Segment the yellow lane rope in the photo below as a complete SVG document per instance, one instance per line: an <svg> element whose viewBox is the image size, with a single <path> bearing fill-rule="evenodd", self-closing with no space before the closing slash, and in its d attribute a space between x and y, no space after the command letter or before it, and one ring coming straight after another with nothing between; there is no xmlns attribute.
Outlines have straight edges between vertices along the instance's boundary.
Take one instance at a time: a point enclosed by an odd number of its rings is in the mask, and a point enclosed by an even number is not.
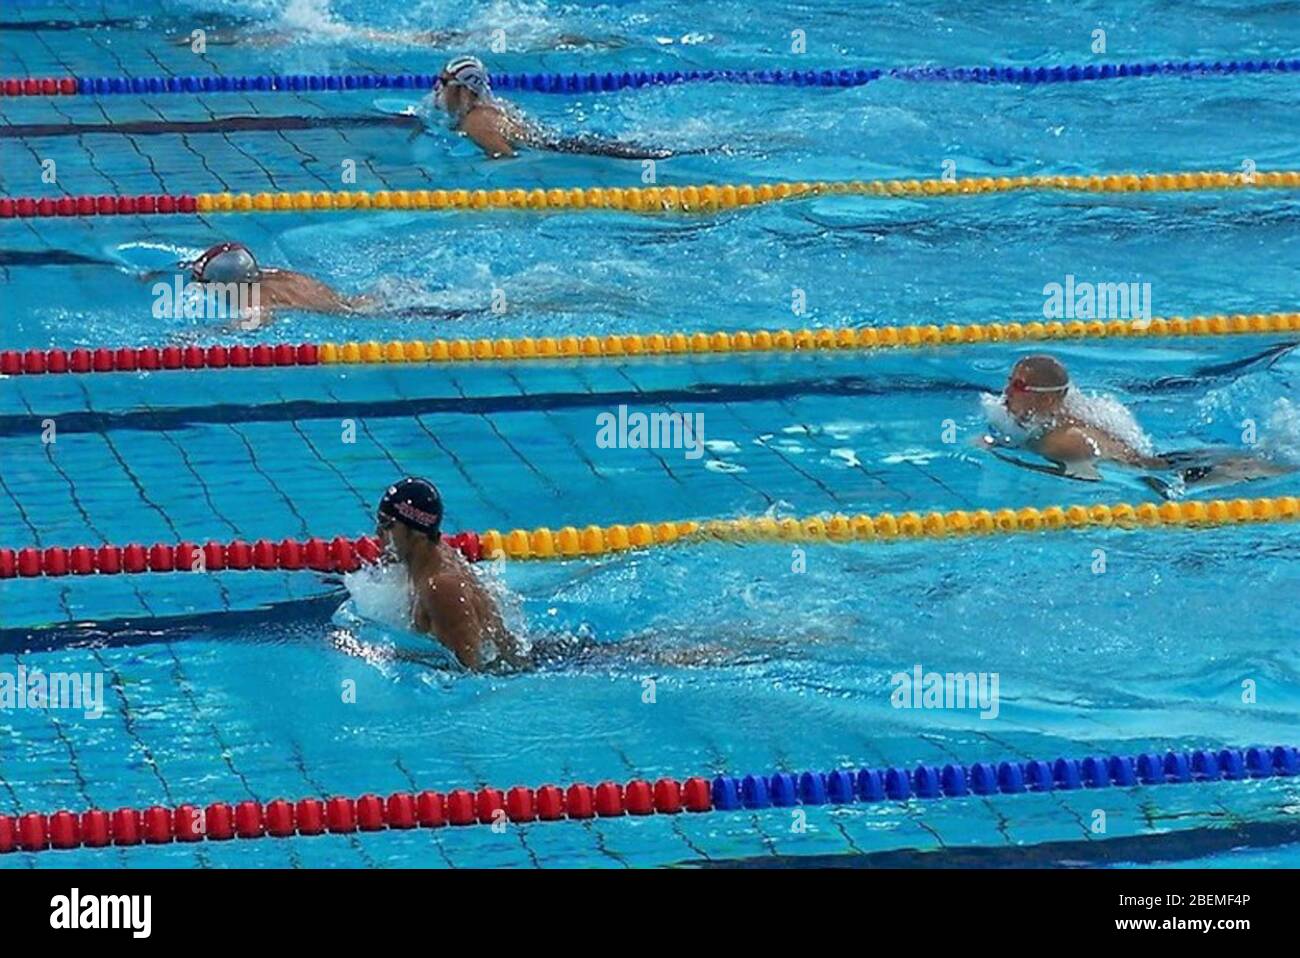
<svg viewBox="0 0 1300 958"><path fill-rule="evenodd" d="M755 184L704 184L679 186L504 189L463 189L230 193L201 193L195 197L198 213L355 210L486 210L490 209L668 211L707 212L819 195L855 195L889 197L963 196L1021 191L1056 191L1105 193L1174 192L1276 188L1300 188L1300 171L1246 172L1209 171L1075 176L1046 175L956 179L910 179L790 182Z"/></svg>
<svg viewBox="0 0 1300 958"><path fill-rule="evenodd" d="M1224 336L1300 332L1300 313L1265 313L1159 318L1144 320L1017 322L978 324L933 324L856 328L650 333L596 336L490 338L321 343L318 361L327 364L349 364L508 361L513 360L624 357L641 355L759 353L882 349L1011 342Z"/></svg>
<svg viewBox="0 0 1300 958"><path fill-rule="evenodd" d="M648 523L624 525L523 529L505 531L489 530L479 535L484 558L541 559L599 555L689 541L718 540L730 542L771 541L801 543L950 538L1075 529L1118 527L1128 529L1175 528L1205 529L1238 524L1294 521L1300 517L1300 499L1292 495L1268 498L1128 504L1130 503L969 510L842 515L779 519L770 517Z"/></svg>

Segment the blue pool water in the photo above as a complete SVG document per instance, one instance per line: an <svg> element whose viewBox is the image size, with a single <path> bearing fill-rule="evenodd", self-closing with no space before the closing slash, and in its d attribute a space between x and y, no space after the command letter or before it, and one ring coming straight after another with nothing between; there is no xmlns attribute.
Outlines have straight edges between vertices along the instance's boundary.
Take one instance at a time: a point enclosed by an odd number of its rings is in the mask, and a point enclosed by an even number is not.
<svg viewBox="0 0 1300 958"><path fill-rule="evenodd" d="M107 715L52 709L0 710L0 814L408 790L1120 753L1294 742L1300 703L1295 617L1297 531L1292 523L1194 533L1109 531L841 546L699 544L599 559L479 567L544 664L526 675L478 676L397 655L428 648L397 623L391 580L276 572L9 580L0 585L0 669L104 673ZM0 380L0 547L357 535L371 531L377 495L399 474L426 474L442 487L451 531L764 514L794 515L1159 500L1123 470L1089 485L1013 468L970 447L985 425L981 402L1028 347L991 344L962 350L32 377ZM1294 310L1297 196L1284 191L1162 195L1032 194L917 200L830 196L704 216L440 212L32 219L0 222L0 348L538 335L1029 320L1042 316L1044 284L1066 280L1149 283L1155 315ZM1006 3L851 5L609 3L582 9L563 4L23 3L0 17L0 73L16 76L435 71L447 55L363 32L467 29L451 50L480 52L494 69L565 72L1288 57L1300 50L1300 20L1275 4L1052 4L1031 17ZM1034 87L888 81L842 91L691 85L579 96L518 95L524 109L557 127L708 151L659 163L660 184L938 176L952 159L958 176L1300 168L1300 80L1280 75L1150 79ZM1294 866L1300 863L1296 780L1284 779L808 809L808 830L793 831L789 809L544 825L5 855L2 866L614 866L932 861L1057 863ZM371 93L7 98L0 102L0 185L5 196L340 189L342 163L355 161L358 189L641 185L639 162L538 155L489 164L447 132L352 124L410 106L416 97ZM1159 449L1242 444L1248 422L1263 456L1300 465L1300 365L1291 336L1059 344L1076 382L1126 403ZM244 333L151 316L150 288L136 277L228 238L248 243L265 263L308 272L351 294L379 288L408 311L381 319L282 313L269 328ZM922 668L999 674L999 714L892 708L890 675ZM598 448L596 415L618 408L704 414L705 454ZM321 117L313 129L125 133L113 127L238 117ZM198 25L219 31L202 57L171 41ZM1296 495L1294 475L1252 483L1249 496ZM413 316L426 306L471 311L454 322ZM596 46L551 50L561 34L597 38ZM1097 25L1108 31L1105 58L1088 49ZM807 53L790 53L790 31L806 31ZM489 53L498 26L508 51Z"/></svg>

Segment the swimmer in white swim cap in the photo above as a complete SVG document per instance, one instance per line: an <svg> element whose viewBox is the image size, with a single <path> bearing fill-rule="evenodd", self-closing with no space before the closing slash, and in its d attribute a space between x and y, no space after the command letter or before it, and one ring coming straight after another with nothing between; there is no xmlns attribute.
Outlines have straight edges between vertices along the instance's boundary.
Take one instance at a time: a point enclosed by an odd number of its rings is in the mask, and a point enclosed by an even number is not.
<svg viewBox="0 0 1300 958"><path fill-rule="evenodd" d="M463 55L448 62L435 80L431 97L433 107L449 115L452 129L468 137L491 158L514 157L520 146L554 152L606 156L625 159L661 159L675 155L673 151L588 136L562 136L532 121L516 106L494 96L488 72L480 59Z"/></svg>
<svg viewBox="0 0 1300 958"><path fill-rule="evenodd" d="M1230 450L1214 449L1154 453L1147 438L1127 411L1111 400L1083 398L1073 387L1065 366L1053 357L1039 354L1022 358L1014 365L1001 396L1001 404L1012 421L1024 434L1021 445L1056 464L1058 473L1075 479L1100 480L1096 464L1103 461L1153 470L1174 470L1175 484L1151 475L1144 478L1148 485L1163 495L1171 495L1179 485L1182 489L1225 484L1286 474L1289 468Z"/></svg>

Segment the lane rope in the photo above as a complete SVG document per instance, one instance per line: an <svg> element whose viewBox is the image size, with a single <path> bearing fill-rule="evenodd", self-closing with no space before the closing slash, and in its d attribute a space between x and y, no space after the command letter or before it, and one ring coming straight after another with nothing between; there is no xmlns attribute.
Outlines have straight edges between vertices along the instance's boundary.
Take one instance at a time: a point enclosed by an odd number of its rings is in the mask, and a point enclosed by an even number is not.
<svg viewBox="0 0 1300 958"><path fill-rule="evenodd" d="M155 371L453 362L468 363L533 360L627 358L670 355L776 354L912 348L1064 340L1121 340L1139 338L1214 337L1300 332L1300 312L1158 317L1147 320L1036 321L974 324L915 324L900 326L653 333L589 336L327 342L322 343L145 347L112 347L0 351L0 376Z"/></svg>
<svg viewBox="0 0 1300 958"><path fill-rule="evenodd" d="M129 215L185 215L226 213L427 210L537 210L655 212L710 212L822 195L893 197L971 196L1023 191L1117 193L1196 192L1231 190L1292 189L1300 187L1300 171L1205 171L1137 174L1047 175L992 177L789 182L754 184L698 184L681 186L447 190L318 191L119 196L0 197L0 219Z"/></svg>
<svg viewBox="0 0 1300 958"><path fill-rule="evenodd" d="M936 82L1001 83L1035 85L1156 76L1214 76L1300 72L1300 59L1279 58L1206 61L1159 61L1037 66L986 66L964 67L923 66L881 68L783 70L749 69L676 71L633 71L578 74L544 73L494 73L489 78L495 89L560 94L599 92L690 83L710 83L837 88L858 87L883 78ZM431 89L438 74L389 73L347 74L261 74L218 76L91 76L15 77L0 79L0 96L23 96L287 92L339 92L394 89L423 91Z"/></svg>
<svg viewBox="0 0 1300 958"><path fill-rule="evenodd" d="M741 544L758 542L833 543L954 538L1114 527L1133 530L1173 528L1204 530L1239 524L1268 524L1295 521L1300 515L1300 499L1294 496L1224 499L989 509L818 516L799 518L751 517L663 522L464 532L444 538L471 562L496 559L559 559L589 557L676 544L718 541ZM379 541L367 535L354 539L338 536L328 541L320 538L196 543L192 542L35 548L0 548L0 579L124 574L263 570L349 572L380 557Z"/></svg>
<svg viewBox="0 0 1300 958"><path fill-rule="evenodd" d="M1270 779L1300 775L1300 750L1287 746L1195 750L1040 760L850 769L759 775L648 779L559 786L463 789L393 793L385 799L372 792L355 799L340 796L269 801L214 802L203 808L193 804L72 812L0 814L0 853L299 836L495 824L507 821L515 824L790 807L935 800L1026 793Z"/></svg>

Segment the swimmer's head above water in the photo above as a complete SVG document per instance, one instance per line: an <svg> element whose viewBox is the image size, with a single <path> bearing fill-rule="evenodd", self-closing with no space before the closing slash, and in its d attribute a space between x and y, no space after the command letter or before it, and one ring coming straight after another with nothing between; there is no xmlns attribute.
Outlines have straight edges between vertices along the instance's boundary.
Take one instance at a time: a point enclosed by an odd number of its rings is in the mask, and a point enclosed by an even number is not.
<svg viewBox="0 0 1300 958"><path fill-rule="evenodd" d="M1069 376L1064 366L1050 355L1031 355L1018 361L1011 371L1003 393L1003 402L1007 410L1016 421L1023 424L1038 420L1051 419L1063 409L1070 386Z"/></svg>
<svg viewBox="0 0 1300 958"><path fill-rule="evenodd" d="M187 265L195 282L204 283L250 283L259 280L261 271L252 253L242 244L235 242L224 242L211 247Z"/></svg>
<svg viewBox="0 0 1300 958"><path fill-rule="evenodd" d="M456 118L463 117L481 102L491 101L492 95L489 76L483 63L475 57L464 56L453 59L446 64L435 81L433 91L435 105Z"/></svg>
<svg viewBox="0 0 1300 958"><path fill-rule="evenodd" d="M388 487L380 501L377 512L377 535L387 551L403 562L408 561L414 549L423 547L427 544L435 545L440 541L443 506L439 491L430 481L418 477L408 477Z"/></svg>

